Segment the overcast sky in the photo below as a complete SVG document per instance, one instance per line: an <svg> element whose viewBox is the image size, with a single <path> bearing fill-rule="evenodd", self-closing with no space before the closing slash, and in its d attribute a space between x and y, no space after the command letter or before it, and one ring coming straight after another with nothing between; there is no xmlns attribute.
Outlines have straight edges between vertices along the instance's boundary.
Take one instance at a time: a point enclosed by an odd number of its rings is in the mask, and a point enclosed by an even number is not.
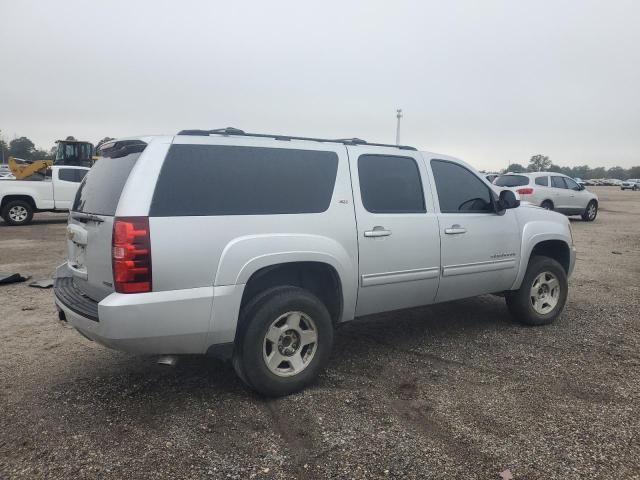
<svg viewBox="0 0 640 480"><path fill-rule="evenodd" d="M7 141L16 136L28 136L40 147L49 149L55 140L70 135L95 142L105 136L126 136L150 133L174 133L183 128L239 127L247 131L329 137L358 137L377 142L395 142L395 108L403 108L402 143L461 157L481 169L502 169L510 162L526 163L531 154L544 153L559 165L640 165L640 1L631 0L377 1L223 1L120 1L99 2L0 0L0 130Z"/></svg>

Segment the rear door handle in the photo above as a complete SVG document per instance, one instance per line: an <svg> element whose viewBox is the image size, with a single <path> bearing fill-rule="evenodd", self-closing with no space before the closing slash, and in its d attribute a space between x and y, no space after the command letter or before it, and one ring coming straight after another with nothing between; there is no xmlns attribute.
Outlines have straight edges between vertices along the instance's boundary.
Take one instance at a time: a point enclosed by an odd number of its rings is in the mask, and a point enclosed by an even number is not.
<svg viewBox="0 0 640 480"><path fill-rule="evenodd" d="M457 224L455 224L450 227L445 229L445 234L453 235L466 233L466 229Z"/></svg>
<svg viewBox="0 0 640 480"><path fill-rule="evenodd" d="M390 236L392 232L388 230L381 226L375 226L372 230L366 231L364 232L364 236L370 238L375 237L379 237Z"/></svg>

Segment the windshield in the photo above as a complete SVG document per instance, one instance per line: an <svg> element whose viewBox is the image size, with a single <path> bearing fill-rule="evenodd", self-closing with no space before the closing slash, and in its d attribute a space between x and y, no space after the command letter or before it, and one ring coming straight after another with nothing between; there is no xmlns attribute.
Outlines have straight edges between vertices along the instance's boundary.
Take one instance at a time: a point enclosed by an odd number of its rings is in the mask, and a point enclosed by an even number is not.
<svg viewBox="0 0 640 480"><path fill-rule="evenodd" d="M529 178L523 175L503 175L499 177L494 181L494 185L505 187L513 187L527 185L529 184Z"/></svg>

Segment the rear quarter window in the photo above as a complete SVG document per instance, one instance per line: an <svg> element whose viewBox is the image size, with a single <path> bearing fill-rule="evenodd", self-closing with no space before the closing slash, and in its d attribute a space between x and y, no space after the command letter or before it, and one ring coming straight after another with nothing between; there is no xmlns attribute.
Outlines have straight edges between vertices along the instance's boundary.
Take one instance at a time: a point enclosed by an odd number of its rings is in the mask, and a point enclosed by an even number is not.
<svg viewBox="0 0 640 480"><path fill-rule="evenodd" d="M170 149L161 170L150 209L150 216L197 216L319 213L327 210L330 204L337 174L338 158L336 153L324 151L255 147L210 145L173 145Z"/></svg>

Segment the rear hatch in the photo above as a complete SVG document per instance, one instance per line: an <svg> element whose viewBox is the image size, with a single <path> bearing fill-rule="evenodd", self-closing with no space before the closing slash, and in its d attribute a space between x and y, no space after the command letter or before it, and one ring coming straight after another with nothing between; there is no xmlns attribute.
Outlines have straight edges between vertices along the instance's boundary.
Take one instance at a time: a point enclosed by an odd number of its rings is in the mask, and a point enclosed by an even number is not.
<svg viewBox="0 0 640 480"><path fill-rule="evenodd" d="M104 144L100 150L100 158L85 177L78 189L70 214L67 230L67 264L73 276L75 286L87 296L98 302L114 291L112 267L112 235L114 218L120 197L130 173L146 144L138 139Z"/></svg>

